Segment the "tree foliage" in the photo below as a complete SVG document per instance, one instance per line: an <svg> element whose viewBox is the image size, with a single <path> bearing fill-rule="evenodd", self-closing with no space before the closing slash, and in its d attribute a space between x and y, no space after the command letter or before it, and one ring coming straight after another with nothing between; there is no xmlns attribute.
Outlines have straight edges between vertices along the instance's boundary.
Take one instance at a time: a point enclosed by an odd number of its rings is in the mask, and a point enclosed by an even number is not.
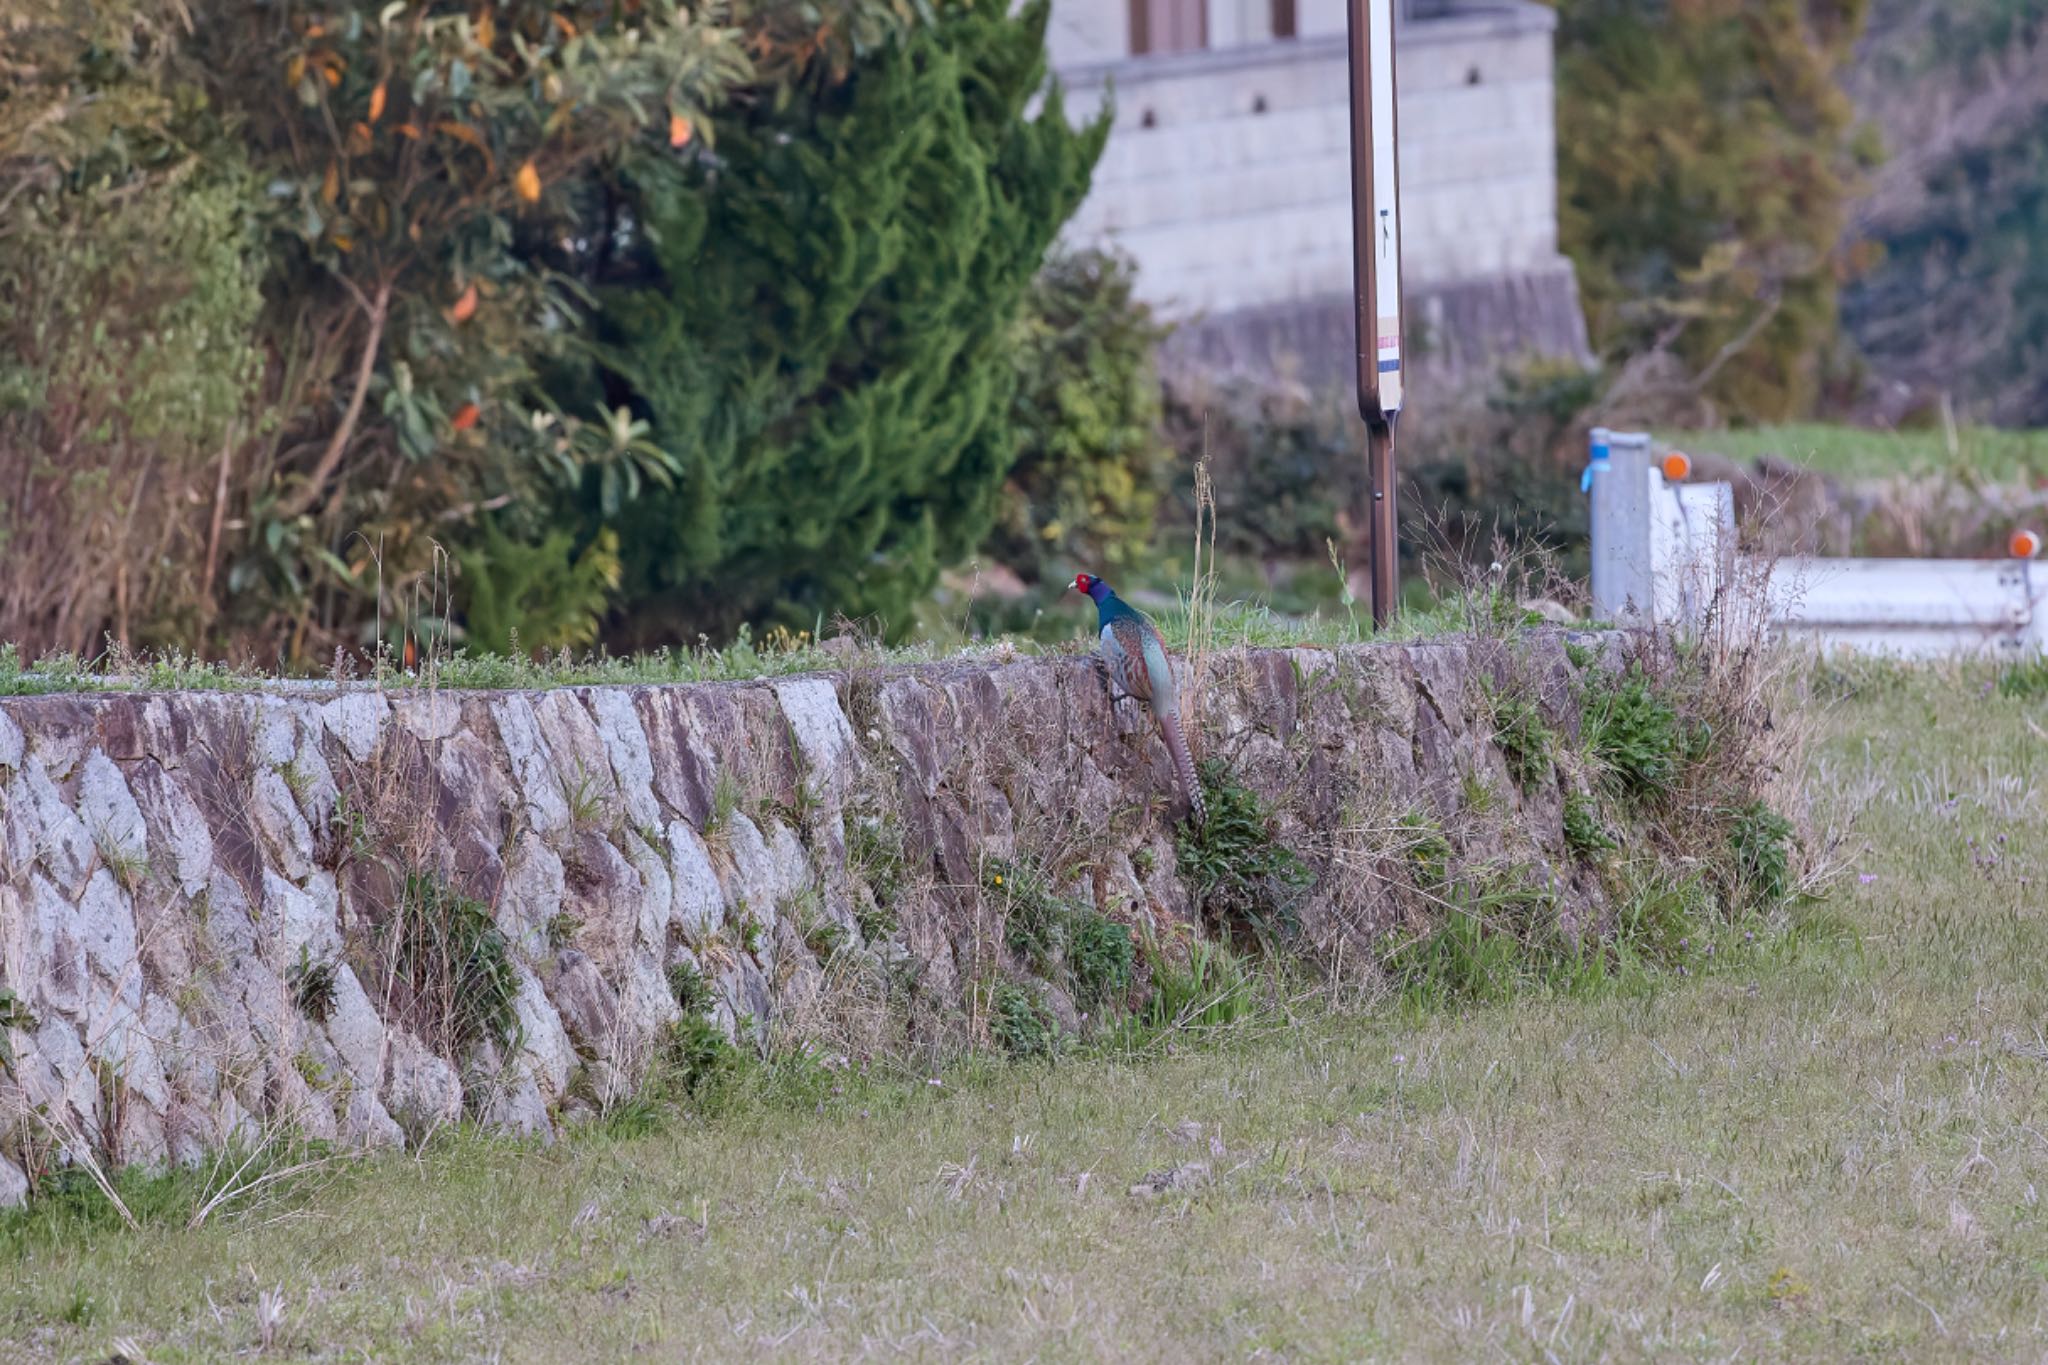
<svg viewBox="0 0 2048 1365"><path fill-rule="evenodd" d="M926 429L962 435L951 458L911 443L914 459L1002 465L1001 433L973 419L1000 401L963 337L1002 333L1041 220L1072 207L1032 181L1032 159L1064 146L1021 116L1038 78L1042 26L983 6L946 19L951 33L985 32L972 69L922 31L939 20L928 0L496 0L219 0L198 17L180 0L22 0L0 19L0 577L0 639L88 651L108 629L127 640L311 657L366 644L451 556L482 637L586 644L623 578L611 548L627 518L689 530L687 502L638 507L707 458L687 420L658 433L616 370L594 385L593 316L600 295L621 304L656 211L718 231L783 232L771 194L733 170L746 164L801 169L851 203L868 155L894 156L896 227L857 213L890 253L952 257L951 293L841 258L871 286L850 316L871 333L910 334L941 317L957 341L956 390L924 395ZM856 360L840 349L810 356L808 387L773 413L736 406L733 425L772 435L726 453L747 461L815 418L822 446L853 439L850 413L881 398L829 399ZM887 552L917 564L971 536L977 495L963 493L961 515L918 483L899 479L885 517L915 504L927 530ZM932 94L948 61L963 86L928 109L866 94L909 63ZM698 312L706 352L733 355L751 320ZM720 542L758 558L772 533L744 527ZM729 376L766 382L780 361L763 350ZM980 215L982 249L942 235ZM846 573L881 542L849 540ZM750 249L710 239L738 268ZM659 183L666 207L638 201Z"/></svg>
<svg viewBox="0 0 2048 1365"><path fill-rule="evenodd" d="M1597 346L1614 355L1667 346L1686 362L1704 391L1730 413L1763 419L1789 416L1811 406L1835 341L1844 213L1861 157L1873 150L1856 132L1852 107L1836 77L1863 23L1863 0L1558 0L1560 230L1574 260Z"/></svg>

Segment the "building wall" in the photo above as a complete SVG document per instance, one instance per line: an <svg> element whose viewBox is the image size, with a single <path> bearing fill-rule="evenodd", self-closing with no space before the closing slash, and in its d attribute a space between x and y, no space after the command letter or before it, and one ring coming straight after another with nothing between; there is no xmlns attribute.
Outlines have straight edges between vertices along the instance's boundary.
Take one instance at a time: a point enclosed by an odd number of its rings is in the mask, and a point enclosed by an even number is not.
<svg viewBox="0 0 2048 1365"><path fill-rule="evenodd" d="M1071 237L1116 242L1138 259L1142 293L1171 316L1205 317L1329 300L1351 291L1349 96L1344 0L1297 0L1302 37L1281 42L1259 37L1194 53L1061 64L1072 111L1080 118L1114 97L1114 131ZM1552 67L1553 13L1541 5L1508 0L1492 8L1403 21L1397 39L1401 129L1404 284L1415 303L1437 290L1471 291L1490 282L1574 293L1569 264L1558 251ZM1054 28L1070 51L1117 52L1128 31L1125 5L1075 0L1055 10ZM1517 308L1481 310L1511 330L1481 350L1585 350L1581 323L1572 337L1515 335ZM1263 0L1209 0L1212 42L1228 9L1241 25L1271 12ZM1573 307L1542 307L1548 330Z"/></svg>

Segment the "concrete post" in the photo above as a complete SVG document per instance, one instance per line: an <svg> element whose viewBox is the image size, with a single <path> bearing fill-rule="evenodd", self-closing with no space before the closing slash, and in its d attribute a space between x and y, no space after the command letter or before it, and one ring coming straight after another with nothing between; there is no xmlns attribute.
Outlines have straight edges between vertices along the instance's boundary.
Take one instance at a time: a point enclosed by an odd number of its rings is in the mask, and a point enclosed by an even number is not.
<svg viewBox="0 0 2048 1365"><path fill-rule="evenodd" d="M1652 543L1650 439L1646 433L1620 433L1597 427L1591 434L1591 457L1584 483L1591 496L1591 584L1594 612L1599 619L1618 624L1653 625L1656 601Z"/></svg>

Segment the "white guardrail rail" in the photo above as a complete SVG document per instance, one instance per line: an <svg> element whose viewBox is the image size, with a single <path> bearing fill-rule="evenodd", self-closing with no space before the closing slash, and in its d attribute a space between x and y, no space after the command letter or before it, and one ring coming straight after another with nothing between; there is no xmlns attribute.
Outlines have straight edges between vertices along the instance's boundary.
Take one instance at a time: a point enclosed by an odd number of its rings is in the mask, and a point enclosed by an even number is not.
<svg viewBox="0 0 2048 1365"><path fill-rule="evenodd" d="M1743 576L1744 581L1765 583L1772 628L1780 637L1811 640L1820 646L1913 657L1985 654L2010 658L2048 652L2048 568L2035 561L2041 538L2024 531L2012 538L2011 557L1998 560L1865 559L1793 557ZM1720 589L1744 566L1738 561L1732 487L1726 484L1684 484L1691 462L1676 451L1656 460L1649 435L1599 429L1592 433L1589 463L1582 484L1592 500L1592 591L1595 612L1603 619L1631 624L1697 625Z"/></svg>

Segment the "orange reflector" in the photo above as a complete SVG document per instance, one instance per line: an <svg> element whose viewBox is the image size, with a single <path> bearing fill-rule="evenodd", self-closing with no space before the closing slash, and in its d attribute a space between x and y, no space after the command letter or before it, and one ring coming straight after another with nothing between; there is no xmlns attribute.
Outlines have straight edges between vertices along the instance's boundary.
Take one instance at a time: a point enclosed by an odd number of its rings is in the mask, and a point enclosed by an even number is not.
<svg viewBox="0 0 2048 1365"><path fill-rule="evenodd" d="M1671 482L1681 482L1688 478L1691 472L1692 466L1689 456L1681 452L1673 451L1665 456L1662 463L1663 478Z"/></svg>
<svg viewBox="0 0 2048 1365"><path fill-rule="evenodd" d="M2032 530L2020 530L2013 533L2009 541L2009 551L2012 557L2020 559L2031 559L2040 554L2042 547L2042 537Z"/></svg>

